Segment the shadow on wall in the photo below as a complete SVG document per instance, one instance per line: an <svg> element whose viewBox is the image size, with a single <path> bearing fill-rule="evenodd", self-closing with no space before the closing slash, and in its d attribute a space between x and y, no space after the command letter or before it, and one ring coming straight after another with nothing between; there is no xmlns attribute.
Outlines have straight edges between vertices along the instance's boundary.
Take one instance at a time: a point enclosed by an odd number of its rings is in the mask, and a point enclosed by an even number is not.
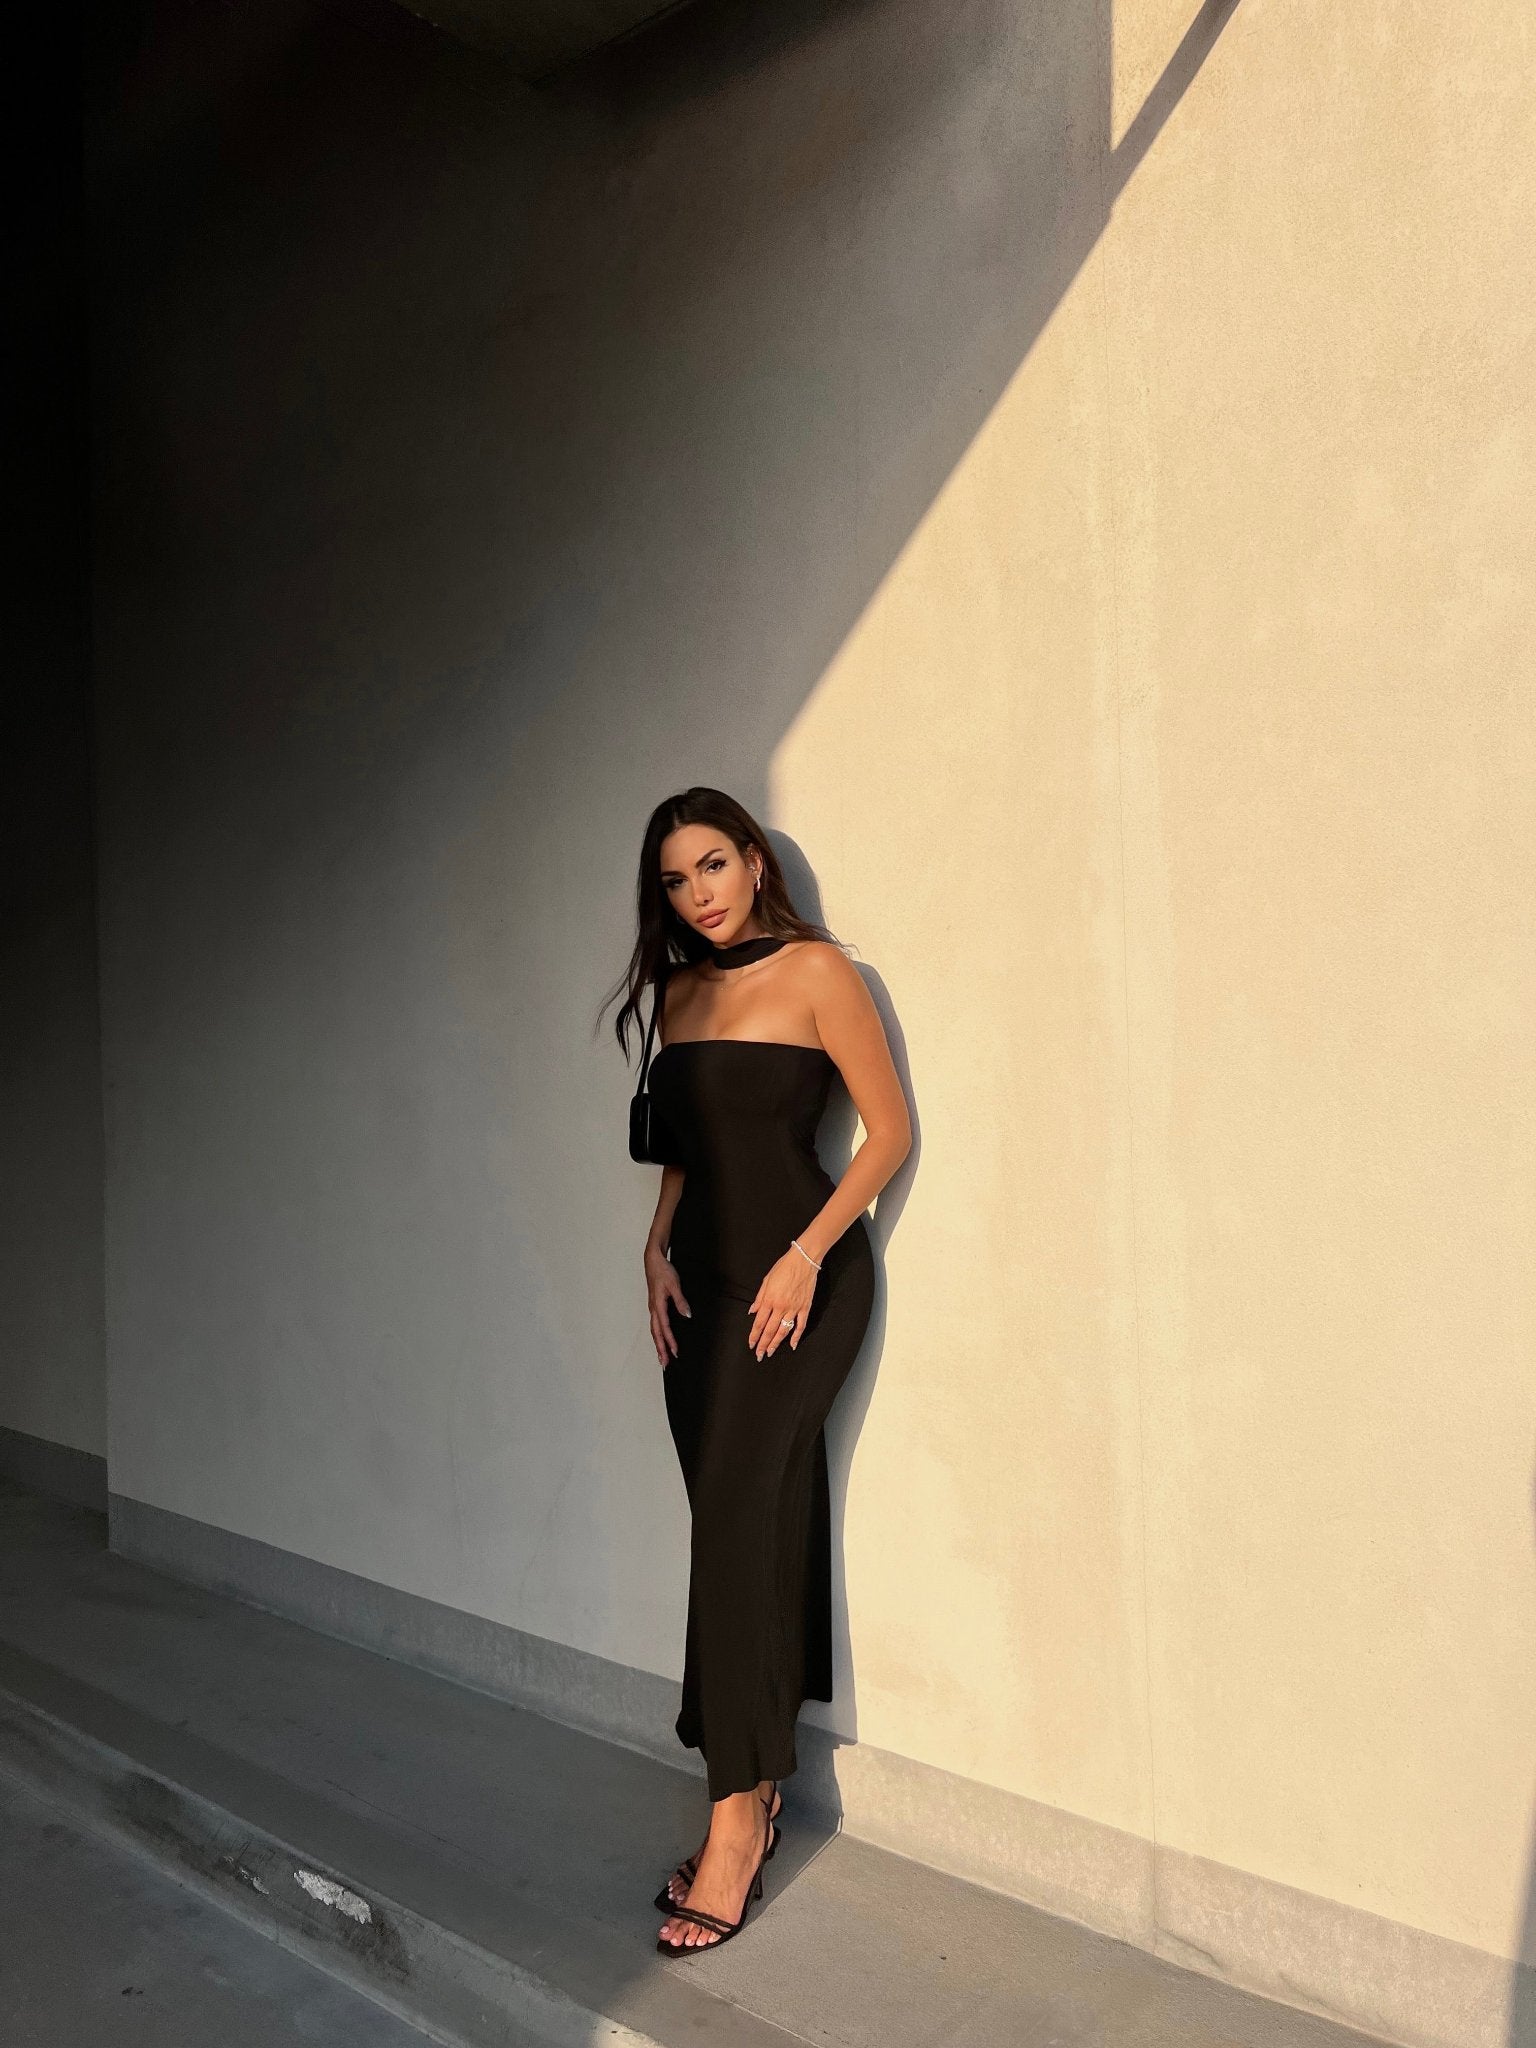
<svg viewBox="0 0 1536 2048"><path fill-rule="evenodd" d="M1230 17L1236 0L1201 7L1144 107L1113 142L1110 0L697 1L649 33L529 93L382 0L284 0L240 10L154 0L101 90L92 148L98 405L110 423L96 481L101 753L110 763L111 875L107 1015L133 980L142 1035L190 1028L153 1006L187 987L188 931L196 932L199 1056L239 1029L248 1099L270 990L326 988L331 1005L310 1043L339 1030L336 1005L392 1015L401 991L358 967L385 921L421 981L443 970L521 1064L493 1111L537 1131L526 1074L561 1070L572 1016L589 1012L591 920L559 939L498 931L493 907L556 886L563 905L611 903L627 888L644 814L665 790L710 780L766 815L773 752L1096 244L1112 206ZM504 1216L509 1196L476 1159L446 1143L444 1211ZM540 1007L532 951L558 942L588 969L578 999L558 1018ZM545 1427L584 1426L577 1363L551 1342ZM367 1188L379 1163L316 1107L336 1188ZM834 1494L840 1507L864 1378L835 1419ZM306 1087L327 1100L324 1060L280 1073L293 1124ZM375 1285L431 1297L403 1255ZM466 1328L479 1269L449 1294ZM611 1541L600 1502L584 1524L594 1547ZM250 1145L289 1142L253 1113ZM306 1185L282 1159L267 1184ZM845 1639L838 1702L851 1698Z"/></svg>
<svg viewBox="0 0 1536 2048"><path fill-rule="evenodd" d="M680 785L679 756L700 747L736 765L731 787L756 807L771 753L1092 249L1116 196L1232 11L1234 0L1203 8L1117 149L1111 143L1108 1L792 0L771 10L705 0L537 93L489 96L484 68L381 0L220 11L160 3L179 33L139 50L98 170L106 373L117 435L101 534L115 582L171 600L180 657L154 686L162 764L197 769L156 834L195 830L303 746L337 834L347 832L348 766L418 772L424 756L469 734L488 777L530 764L529 786L552 808L537 762L577 760L589 802ZM276 863L313 851L312 786L294 790L307 830L272 834Z"/></svg>
<svg viewBox="0 0 1536 2048"><path fill-rule="evenodd" d="M887 1302L883 1252L898 1227L921 1157L922 1128L903 1031L888 989L875 969L859 961L856 966L877 1008L909 1109L913 1141L910 1153L876 1199L869 1223L876 1260L876 1293L865 1341L824 1426L830 1494L834 1690L839 1724L824 1745L799 1742L795 1790L785 1795L797 1812L840 1819L843 1811L836 1773L836 1749L858 1740L857 1677L849 1628L843 1533L846 1522L848 1482L855 1447L873 1395L884 1342ZM834 1179L840 1181L850 1161L857 1133L857 1113L840 1077L832 1089L816 1142L817 1155ZM786 833L769 831L796 909L814 922L826 923L819 885L802 849Z"/></svg>

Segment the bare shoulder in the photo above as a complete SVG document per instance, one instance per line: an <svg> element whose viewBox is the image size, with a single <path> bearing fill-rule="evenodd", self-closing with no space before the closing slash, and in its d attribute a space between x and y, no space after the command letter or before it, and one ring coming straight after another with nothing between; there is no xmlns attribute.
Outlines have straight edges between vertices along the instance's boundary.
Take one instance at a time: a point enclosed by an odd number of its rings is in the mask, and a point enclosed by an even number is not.
<svg viewBox="0 0 1536 2048"><path fill-rule="evenodd" d="M841 947L828 941L808 941L799 947L796 965L800 987L812 1006L824 1043L831 1049L832 1033L852 1027L867 1027L876 1014L873 999L863 976Z"/></svg>
<svg viewBox="0 0 1536 2048"><path fill-rule="evenodd" d="M840 946L828 941L806 940L796 944L797 972L804 977L807 988L816 994L834 998L840 994L847 996L864 989L863 980L854 964Z"/></svg>
<svg viewBox="0 0 1536 2048"><path fill-rule="evenodd" d="M811 1002L821 1043L838 1069L868 1133L906 1134L903 1143L910 1145L910 1124L903 1087L895 1068L880 1011L871 988L855 963L835 943L806 944L802 956L803 987Z"/></svg>

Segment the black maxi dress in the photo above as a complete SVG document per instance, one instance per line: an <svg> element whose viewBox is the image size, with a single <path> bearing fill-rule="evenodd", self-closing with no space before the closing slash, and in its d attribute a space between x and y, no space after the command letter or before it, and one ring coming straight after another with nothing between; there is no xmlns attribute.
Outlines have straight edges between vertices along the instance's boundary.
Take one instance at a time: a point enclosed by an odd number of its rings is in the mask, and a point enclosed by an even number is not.
<svg viewBox="0 0 1536 2048"><path fill-rule="evenodd" d="M825 1254L803 1333L759 1361L750 1347L751 1303L770 1269L817 1214L836 1185L815 1154L814 1139L837 1067L825 1049L787 1042L714 1038L675 1041L659 1049L650 1067L650 1094L686 1178L672 1224L669 1253L693 1316L669 1310L678 1349L663 1371L665 1406L691 1510L690 1576L678 1739L704 1755L711 1801L796 1770L795 1726L802 1699L832 1699L830 1498L824 1422L864 1340L874 1301L874 1257L865 1218L861 1214Z"/></svg>

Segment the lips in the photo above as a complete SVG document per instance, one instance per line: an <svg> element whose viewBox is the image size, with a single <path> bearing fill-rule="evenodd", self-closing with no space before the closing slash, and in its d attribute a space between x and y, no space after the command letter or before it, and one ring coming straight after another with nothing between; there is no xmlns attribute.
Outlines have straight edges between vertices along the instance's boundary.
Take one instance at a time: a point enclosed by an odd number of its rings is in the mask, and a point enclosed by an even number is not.
<svg viewBox="0 0 1536 2048"><path fill-rule="evenodd" d="M727 913L723 911L703 918L699 920L701 927L709 928L721 922Z"/></svg>

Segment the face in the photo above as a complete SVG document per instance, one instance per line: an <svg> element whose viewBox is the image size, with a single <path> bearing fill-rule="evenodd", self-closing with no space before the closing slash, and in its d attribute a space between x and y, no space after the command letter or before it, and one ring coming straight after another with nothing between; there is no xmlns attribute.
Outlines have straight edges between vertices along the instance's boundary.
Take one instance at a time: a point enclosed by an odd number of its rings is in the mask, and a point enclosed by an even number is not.
<svg viewBox="0 0 1536 2048"><path fill-rule="evenodd" d="M753 848L744 857L728 834L714 826L689 824L668 835L661 845L661 883L664 895L679 919L717 946L729 945L744 935L755 935L756 877L760 869L760 858Z"/></svg>

